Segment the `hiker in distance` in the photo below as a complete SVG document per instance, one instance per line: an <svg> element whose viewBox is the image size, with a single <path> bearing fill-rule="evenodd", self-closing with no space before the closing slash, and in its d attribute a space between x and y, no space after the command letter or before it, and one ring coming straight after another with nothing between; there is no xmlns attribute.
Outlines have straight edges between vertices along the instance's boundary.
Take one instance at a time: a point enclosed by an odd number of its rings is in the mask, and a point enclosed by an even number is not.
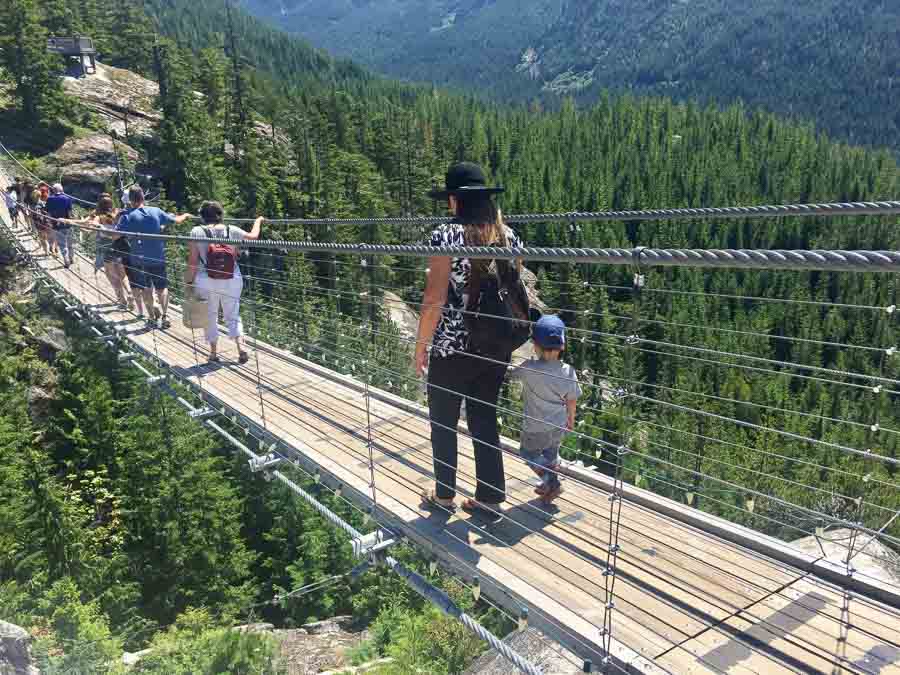
<svg viewBox="0 0 900 675"><path fill-rule="evenodd" d="M505 480L496 406L512 352L527 339L527 322L524 337L512 338L509 334L513 323L475 316L477 311L502 313L503 308L488 309L483 303L490 299L487 289L493 288L493 299L498 296L498 284L517 281L521 262L435 256L430 259L413 365L419 377L427 374L428 400L436 486L422 495L424 505L449 510L455 507L458 449L457 426L460 418L461 404L465 398L467 425L474 442L476 473L475 498L462 501L462 508L495 517L505 499ZM521 241L515 232L504 225L493 197L504 188L487 186L484 171L476 164L464 162L451 166L446 175L445 189L429 192L432 199L445 200L454 219L432 231L431 246L480 246L521 247ZM527 295L524 310L527 319Z"/></svg>
<svg viewBox="0 0 900 675"><path fill-rule="evenodd" d="M193 285L199 296L208 301L208 321L206 331L206 339L210 346L208 361L214 363L221 361L217 350L218 338L218 316L220 305L229 336L235 341L240 364L248 363L249 357L242 344L243 329L240 313L240 299L243 287L243 280L238 262L239 254L238 246L226 243L192 242L190 246L189 258L184 280L189 287ZM229 240L255 240L259 238L263 217L257 217L249 233L238 227L223 224L223 208L219 202L207 201L201 205L200 214L204 224L193 228L190 237Z"/></svg>
<svg viewBox="0 0 900 675"><path fill-rule="evenodd" d="M116 226L116 232L134 235L129 237L130 251L129 259L130 271L129 277L133 291L139 319L143 317L144 305L146 305L148 326L155 327L159 320L159 327L165 329L171 325L167 316L168 300L168 282L164 241L160 239L140 238L141 234L161 235L165 227L171 224L180 224L193 216L187 213L176 216L168 213L156 207L144 206L145 197L142 188L135 185L129 189L129 201L132 206L123 212ZM155 289L160 308L155 308L153 302L153 293Z"/></svg>
<svg viewBox="0 0 900 675"><path fill-rule="evenodd" d="M57 249L61 255L65 269L69 268L74 261L74 236L70 222L74 206L74 202L71 197L65 194L63 187L60 183L54 184L49 190L49 196L43 196L48 193L44 189L47 183L43 183L39 189L41 202L45 204L46 213L51 218L51 225L54 235Z"/></svg>
<svg viewBox="0 0 900 675"><path fill-rule="evenodd" d="M11 223L14 229L18 229L19 217L18 192L15 185L10 185L3 195L10 218Z"/></svg>

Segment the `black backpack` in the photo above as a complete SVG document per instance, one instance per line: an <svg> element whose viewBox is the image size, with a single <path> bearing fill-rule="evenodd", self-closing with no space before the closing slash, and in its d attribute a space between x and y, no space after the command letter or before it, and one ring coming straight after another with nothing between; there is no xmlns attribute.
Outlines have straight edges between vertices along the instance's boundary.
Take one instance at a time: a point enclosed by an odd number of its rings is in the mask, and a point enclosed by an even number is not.
<svg viewBox="0 0 900 675"><path fill-rule="evenodd" d="M500 361L507 361L513 352L529 340L531 315L530 302L516 262L501 260L485 261L471 260L472 265L469 286L469 298L464 316L464 320L468 335L467 352Z"/></svg>

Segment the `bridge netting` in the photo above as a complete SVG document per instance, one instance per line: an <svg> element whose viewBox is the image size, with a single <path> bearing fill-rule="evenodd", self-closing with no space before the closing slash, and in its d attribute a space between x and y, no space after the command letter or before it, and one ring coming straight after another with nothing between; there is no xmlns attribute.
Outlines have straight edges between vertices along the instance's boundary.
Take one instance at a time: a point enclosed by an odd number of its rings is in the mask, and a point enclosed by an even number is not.
<svg viewBox="0 0 900 675"><path fill-rule="evenodd" d="M467 251L472 256L522 258L533 300L543 312L560 314L569 328L565 359L577 369L583 389L576 426L562 446L564 492L554 508L545 508L516 487L488 524L480 524L445 513L444 535L466 550L475 535L496 547L514 546L544 574L569 580L597 611L580 615L598 640L545 612L544 625L555 625L582 658L607 671L652 667L679 673L675 653L687 654L703 672L790 672L805 660L811 672L887 672L900 663L900 641L892 631L900 617L900 502L898 322L899 238L877 217L863 221L883 247L878 251L688 251L654 248ZM426 423L401 422L386 433L378 429L388 418L371 404L386 398L422 410L428 387L412 370L412 356L430 255L461 253L425 246L433 220L312 220L274 223L279 239L244 243L242 314L256 354L248 364L204 371L207 348L199 331L189 337L201 399L205 378L228 377L228 385L246 399L257 399L262 424L244 429L257 446L256 457L278 460L343 498L347 487L328 483L272 439L297 434L283 423L291 403L330 396L278 378L259 354L289 363L291 355L339 375L359 388L363 396L343 414L338 399L328 404L364 437L363 451L351 450L369 473L370 508L347 499L389 538L405 535L377 506L397 496L391 483L414 493L416 474L433 481ZM657 532L626 506L636 500L692 527L703 520L719 537L767 552L782 544L805 577L819 578L841 598L840 608L797 595L772 569L737 570L726 554ZM81 290L79 304L99 306L115 300L107 283L91 269L96 233L83 226L81 264L56 273L70 278L69 289ZM510 384L495 406L504 439L499 449L510 461L523 462L516 449L524 419L520 392ZM736 641L751 655L731 663L699 639L739 615L757 632ZM634 602L634 589L643 589L653 578L667 608L686 605L697 630L671 624L670 618ZM165 236L172 302L183 302L187 235ZM478 597L484 572L454 546L441 553ZM150 336L159 364L180 344L175 332L133 325ZM376 460L379 443L412 458L413 473ZM700 568L719 579L704 588L679 576ZM859 215L900 213L900 203L858 208ZM470 465L460 465L459 478L468 494L477 482ZM759 594L785 605L774 617L759 602ZM656 570L641 553L650 550L667 562ZM789 212L759 210L741 217L783 216ZM498 601L497 607L517 622L523 615ZM519 471L510 482L526 486L528 473ZM867 617L861 629L851 602ZM804 628L785 631L784 618ZM466 426L451 430L470 441ZM665 220L673 213L644 212ZM573 223L591 216L567 214Z"/></svg>

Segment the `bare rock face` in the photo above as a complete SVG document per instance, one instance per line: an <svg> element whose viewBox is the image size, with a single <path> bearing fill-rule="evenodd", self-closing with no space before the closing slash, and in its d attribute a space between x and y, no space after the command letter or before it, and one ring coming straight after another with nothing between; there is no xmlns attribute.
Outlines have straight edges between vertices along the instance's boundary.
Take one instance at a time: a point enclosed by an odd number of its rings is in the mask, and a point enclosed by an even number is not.
<svg viewBox="0 0 900 675"><path fill-rule="evenodd" d="M583 663L578 657L548 638L535 628L530 627L524 630L515 632L503 640L506 644L545 673L555 675L573 675L584 671L574 664ZM475 661L465 673L465 675L513 675L520 672L517 668L494 650L489 650Z"/></svg>
<svg viewBox="0 0 900 675"><path fill-rule="evenodd" d="M139 158L137 151L121 142L114 144L110 136L100 131L84 136L71 137L54 153L45 157L44 161L50 169L50 175L59 177L67 192L82 199L94 201L100 193L104 191L107 183L115 177L117 168L116 152L120 162L136 163Z"/></svg>
<svg viewBox="0 0 900 675"><path fill-rule="evenodd" d="M338 616L325 620L312 623L304 624L302 628L308 635L316 635L335 634L347 631L353 622L353 618L349 616Z"/></svg>
<svg viewBox="0 0 900 675"><path fill-rule="evenodd" d="M54 361L57 355L70 349L70 343L63 329L51 327L35 337L38 344L38 356L43 360L49 362Z"/></svg>
<svg viewBox="0 0 900 675"><path fill-rule="evenodd" d="M521 54L520 62L516 67L516 71L524 74L532 80L539 80L541 76L541 63L539 54L534 47L529 47Z"/></svg>
<svg viewBox="0 0 900 675"><path fill-rule="evenodd" d="M152 136L153 124L161 118L159 111L155 107L155 98L159 92L158 84L131 71L112 67L97 63L97 74L84 77L67 77L62 80L65 92L79 99L82 103L104 119L110 131L115 131L122 140L132 136L141 137Z"/></svg>
<svg viewBox="0 0 900 675"><path fill-rule="evenodd" d="M52 394L43 388L37 386L33 386L28 389L27 396L27 408L29 416L34 424L40 424L46 420L50 414L54 399Z"/></svg>
<svg viewBox="0 0 900 675"><path fill-rule="evenodd" d="M32 660L30 649L31 636L23 628L7 622L0 621L0 675L40 675Z"/></svg>
<svg viewBox="0 0 900 675"><path fill-rule="evenodd" d="M352 632L344 629L352 624L351 617L336 617L329 620L308 624L302 628L291 630L277 630L273 633L280 641L280 664L289 675L304 675L333 670L344 673L349 663L348 652L366 640L369 635L365 632Z"/></svg>

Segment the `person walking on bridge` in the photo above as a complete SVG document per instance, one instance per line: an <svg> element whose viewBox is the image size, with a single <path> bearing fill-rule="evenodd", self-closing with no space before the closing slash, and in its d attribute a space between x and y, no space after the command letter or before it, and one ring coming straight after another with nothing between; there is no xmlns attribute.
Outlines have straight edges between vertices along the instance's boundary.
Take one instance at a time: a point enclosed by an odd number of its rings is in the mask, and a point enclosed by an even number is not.
<svg viewBox="0 0 900 675"><path fill-rule="evenodd" d="M8 189L3 195L10 218L11 224L14 229L18 229L19 214L18 195L15 185L10 185Z"/></svg>
<svg viewBox="0 0 900 675"><path fill-rule="evenodd" d="M184 281L188 286L195 285L199 296L208 299L208 321L206 331L206 338L210 346L209 363L216 363L220 361L217 350L218 336L218 313L221 305L225 325L238 350L239 363L244 364L249 360L249 354L243 349L242 340L243 331L240 313L240 301L243 285L243 281L238 261L239 253L237 245L203 242L192 242ZM223 208L219 202L207 201L202 204L200 214L204 224L193 228L190 237L200 238L244 241L258 239L263 218L258 216L249 232L235 226L223 225Z"/></svg>
<svg viewBox="0 0 900 675"><path fill-rule="evenodd" d="M500 391L511 356L511 350L492 358L483 357L470 345L470 330L474 327L466 318L473 294L471 285L486 275L488 261L438 256L429 259L429 269L419 325L414 361L415 370L420 377L427 371L428 399L436 485L434 490L422 495L424 504L453 509L455 500L458 452L457 431L462 401L465 400L467 424L474 441L476 472L475 498L463 501L463 508L496 515L505 497L505 479L496 408ZM428 193L433 199L446 200L454 219L434 230L431 237L431 246L521 246L521 241L514 231L503 224L492 196L504 189L487 186L484 172L478 165L464 162L451 166L447 174L445 189Z"/></svg>
<svg viewBox="0 0 900 675"><path fill-rule="evenodd" d="M129 202L131 206L121 215L116 226L116 231L129 236L130 249L129 264L132 268L130 277L138 312L138 318L142 318L145 304L147 311L147 323L151 327L158 325L163 329L169 328L171 324L167 316L168 300L168 282L164 241L156 238L144 238L139 235L161 235L166 226L172 224L180 224L191 218L191 214L172 215L156 207L144 206L145 197L141 186L133 185L129 191ZM159 308L154 307L153 296L154 289L159 303Z"/></svg>
<svg viewBox="0 0 900 675"><path fill-rule="evenodd" d="M53 229L57 248L62 258L64 267L69 268L74 260L74 243L72 233L72 226L69 221L71 220L74 203L71 197L64 193L63 186L59 183L55 183L50 190L51 194L47 199L45 207Z"/></svg>
<svg viewBox="0 0 900 675"><path fill-rule="evenodd" d="M73 225L89 226L97 229L96 236L97 255L95 265L96 269L103 268L107 278L115 293L120 310L133 310L134 300L125 269L124 264L129 252L127 238L114 236L115 228L118 218L118 212L109 193L102 193L98 199L95 211L87 218L82 220L68 221Z"/></svg>

